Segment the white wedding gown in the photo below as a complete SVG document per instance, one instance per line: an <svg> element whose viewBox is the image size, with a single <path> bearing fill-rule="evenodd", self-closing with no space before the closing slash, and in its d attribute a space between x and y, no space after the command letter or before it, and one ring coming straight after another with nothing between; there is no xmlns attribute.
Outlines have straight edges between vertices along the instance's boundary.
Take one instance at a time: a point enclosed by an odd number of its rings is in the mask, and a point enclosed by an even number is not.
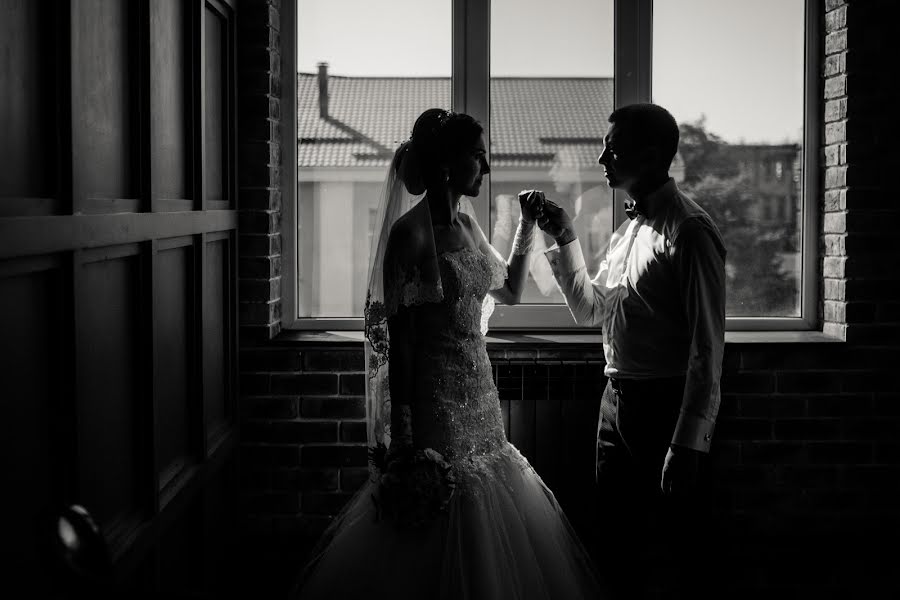
<svg viewBox="0 0 900 600"><path fill-rule="evenodd" d="M440 254L438 258L445 299L415 307L417 337L415 399L412 411L413 444L420 448L431 447L442 454L455 472L456 488L446 513L425 527L412 530L398 528L390 519L378 518L372 497L378 484L367 482L325 532L304 572L299 597L303 599L335 598L446 599L543 599L566 600L598 597L598 584L591 561L553 495L529 463L506 438L498 396L481 329L482 299L497 284L498 273L479 250L465 249Z"/></svg>

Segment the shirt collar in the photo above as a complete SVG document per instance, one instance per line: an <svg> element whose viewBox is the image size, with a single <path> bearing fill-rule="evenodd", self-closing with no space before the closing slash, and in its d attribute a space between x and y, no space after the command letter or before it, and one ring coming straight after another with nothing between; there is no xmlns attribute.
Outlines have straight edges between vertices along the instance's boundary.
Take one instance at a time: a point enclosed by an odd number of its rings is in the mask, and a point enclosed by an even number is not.
<svg viewBox="0 0 900 600"><path fill-rule="evenodd" d="M626 209L626 213L631 220L639 213L648 218L652 218L665 203L676 193L677 189L674 179L670 177L666 182L641 201L637 201L630 198L625 203Z"/></svg>

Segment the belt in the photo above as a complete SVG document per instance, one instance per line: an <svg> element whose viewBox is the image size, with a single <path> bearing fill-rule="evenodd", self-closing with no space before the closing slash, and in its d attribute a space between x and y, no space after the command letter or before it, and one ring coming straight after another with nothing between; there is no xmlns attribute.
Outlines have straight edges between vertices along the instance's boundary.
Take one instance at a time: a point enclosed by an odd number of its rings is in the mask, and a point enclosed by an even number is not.
<svg viewBox="0 0 900 600"><path fill-rule="evenodd" d="M626 379L612 377L608 377L610 387L617 393L621 393L625 389L629 389L634 390L644 388L650 388L667 387L677 385L683 388L685 376L671 376L667 377L639 379L630 378Z"/></svg>

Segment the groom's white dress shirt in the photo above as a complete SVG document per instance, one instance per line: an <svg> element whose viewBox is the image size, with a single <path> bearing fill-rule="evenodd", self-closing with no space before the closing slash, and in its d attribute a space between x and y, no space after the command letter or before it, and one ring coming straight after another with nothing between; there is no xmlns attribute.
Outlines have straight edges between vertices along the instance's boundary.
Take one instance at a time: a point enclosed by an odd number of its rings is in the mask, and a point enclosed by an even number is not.
<svg viewBox="0 0 900 600"><path fill-rule="evenodd" d="M720 233L706 212L697 204L679 191L674 181L670 180L648 197L636 217L622 224L611 238L606 256L593 280L588 273L578 239L545 253L574 319L580 324L602 327L606 376L623 379L649 379L684 375L686 379L681 411L671 442L708 453L720 402L720 378L724 344L725 300L725 249Z"/></svg>

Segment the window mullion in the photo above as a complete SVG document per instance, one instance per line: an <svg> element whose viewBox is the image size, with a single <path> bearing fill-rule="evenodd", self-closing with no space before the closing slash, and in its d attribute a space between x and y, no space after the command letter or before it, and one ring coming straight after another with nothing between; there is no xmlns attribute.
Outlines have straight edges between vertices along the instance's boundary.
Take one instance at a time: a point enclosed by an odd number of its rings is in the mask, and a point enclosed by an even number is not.
<svg viewBox="0 0 900 600"><path fill-rule="evenodd" d="M614 6L614 104L616 108L630 104L651 101L652 62L652 18L653 0L617 0ZM613 216L614 227L618 227L626 218L620 191L614 191Z"/></svg>
<svg viewBox="0 0 900 600"><path fill-rule="evenodd" d="M281 96L282 118L282 131L290 133L285 135L281 150L283 163L281 186L284 200L282 222L283 234L281 295L282 299L282 326L286 328L296 327L299 318L298 223L298 141L296 133L298 129L297 84L297 34L298 22L297 18L298 4L297 0L287 0L282 5L282 22L280 33L283 46L287 51L281 53L282 92Z"/></svg>
<svg viewBox="0 0 900 600"><path fill-rule="evenodd" d="M453 22L452 39L453 43L452 80L452 110L469 114L481 123L485 129L485 142L488 149L488 160L490 160L490 131L489 108L490 86L490 20L491 8L489 0L453 0L452 18ZM491 187L490 176L482 188L479 201L474 202L475 215L483 230L489 233Z"/></svg>
<svg viewBox="0 0 900 600"><path fill-rule="evenodd" d="M819 295L819 275L817 265L819 234L819 212L816 205L820 190L819 152L822 102L821 77L819 68L822 36L820 18L823 13L822 0L808 0L805 4L804 93L804 127L802 153L802 181L800 202L801 252L801 315L806 328L813 329L819 327L818 317Z"/></svg>

